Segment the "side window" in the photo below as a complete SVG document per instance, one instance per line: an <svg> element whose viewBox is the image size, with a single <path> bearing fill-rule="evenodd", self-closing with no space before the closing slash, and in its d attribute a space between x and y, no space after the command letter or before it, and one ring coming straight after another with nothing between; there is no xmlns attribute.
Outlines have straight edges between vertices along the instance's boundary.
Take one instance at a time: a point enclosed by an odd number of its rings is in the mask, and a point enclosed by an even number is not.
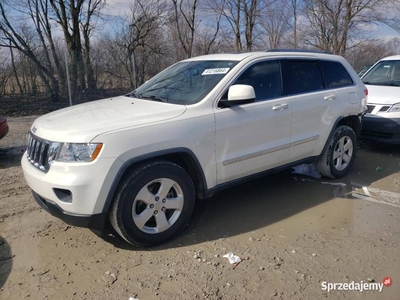
<svg viewBox="0 0 400 300"><path fill-rule="evenodd" d="M280 65L279 61L265 61L256 63L245 70L233 84L244 84L253 86L255 93L256 97L256 101L270 99L278 97L282 95L281 88L281 78Z"/></svg>
<svg viewBox="0 0 400 300"><path fill-rule="evenodd" d="M348 86L353 85L353 81L351 77L348 73L347 71L341 63L332 61L320 61L320 65L324 76L325 84L328 89L331 88L335 88Z"/></svg>
<svg viewBox="0 0 400 300"><path fill-rule="evenodd" d="M296 60L294 61L285 61L286 67L284 79L284 90L287 95L297 94L316 91L323 90L324 88L323 80L319 66L317 61Z"/></svg>

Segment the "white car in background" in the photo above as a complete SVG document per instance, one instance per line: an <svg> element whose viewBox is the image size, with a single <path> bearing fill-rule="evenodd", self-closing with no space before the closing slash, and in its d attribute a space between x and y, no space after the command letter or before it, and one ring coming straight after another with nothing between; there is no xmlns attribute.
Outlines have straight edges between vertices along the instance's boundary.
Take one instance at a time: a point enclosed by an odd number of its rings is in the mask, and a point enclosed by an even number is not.
<svg viewBox="0 0 400 300"><path fill-rule="evenodd" d="M376 63L362 78L362 80L368 89L367 113L363 119L362 136L363 138L391 144L400 144L400 55L397 55L384 58Z"/></svg>

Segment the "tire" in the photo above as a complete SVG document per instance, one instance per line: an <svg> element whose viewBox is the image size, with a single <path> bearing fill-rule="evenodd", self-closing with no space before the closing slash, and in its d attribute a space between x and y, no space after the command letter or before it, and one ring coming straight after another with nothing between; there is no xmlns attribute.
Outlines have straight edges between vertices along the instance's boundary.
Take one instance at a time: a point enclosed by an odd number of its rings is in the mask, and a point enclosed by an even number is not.
<svg viewBox="0 0 400 300"><path fill-rule="evenodd" d="M314 163L316 170L324 176L334 179L340 178L346 175L352 167L356 155L357 143L357 139L353 129L347 126L340 126L335 129L333 134L322 152L318 160Z"/></svg>
<svg viewBox="0 0 400 300"><path fill-rule="evenodd" d="M110 222L119 235L132 245L143 247L154 246L163 243L177 235L186 225L192 213L194 207L195 197L193 182L188 174L179 166L173 163L166 161L155 161L140 166L132 171L120 185L116 193L109 215Z"/></svg>

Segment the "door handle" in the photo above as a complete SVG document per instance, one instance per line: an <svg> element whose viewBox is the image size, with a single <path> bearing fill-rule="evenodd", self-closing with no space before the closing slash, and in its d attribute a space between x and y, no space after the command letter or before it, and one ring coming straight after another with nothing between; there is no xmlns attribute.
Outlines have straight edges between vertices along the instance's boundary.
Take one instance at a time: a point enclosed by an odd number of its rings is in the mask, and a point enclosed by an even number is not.
<svg viewBox="0 0 400 300"><path fill-rule="evenodd" d="M327 95L329 96L325 96L324 99L325 100L330 101L336 99L336 95Z"/></svg>
<svg viewBox="0 0 400 300"><path fill-rule="evenodd" d="M272 109L275 111L280 111L288 108L288 104L284 103L285 104L279 104L275 106L274 105Z"/></svg>

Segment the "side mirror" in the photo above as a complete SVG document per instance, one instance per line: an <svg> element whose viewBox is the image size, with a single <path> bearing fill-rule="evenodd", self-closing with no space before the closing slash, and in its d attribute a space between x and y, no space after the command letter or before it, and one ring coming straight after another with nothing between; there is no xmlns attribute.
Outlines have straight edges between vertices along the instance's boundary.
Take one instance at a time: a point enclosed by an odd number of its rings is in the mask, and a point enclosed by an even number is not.
<svg viewBox="0 0 400 300"><path fill-rule="evenodd" d="M254 102L256 97L255 98L255 93L254 89L251 85L237 84L231 86L228 91L228 99L221 99L220 103L225 106L230 106L244 104Z"/></svg>

